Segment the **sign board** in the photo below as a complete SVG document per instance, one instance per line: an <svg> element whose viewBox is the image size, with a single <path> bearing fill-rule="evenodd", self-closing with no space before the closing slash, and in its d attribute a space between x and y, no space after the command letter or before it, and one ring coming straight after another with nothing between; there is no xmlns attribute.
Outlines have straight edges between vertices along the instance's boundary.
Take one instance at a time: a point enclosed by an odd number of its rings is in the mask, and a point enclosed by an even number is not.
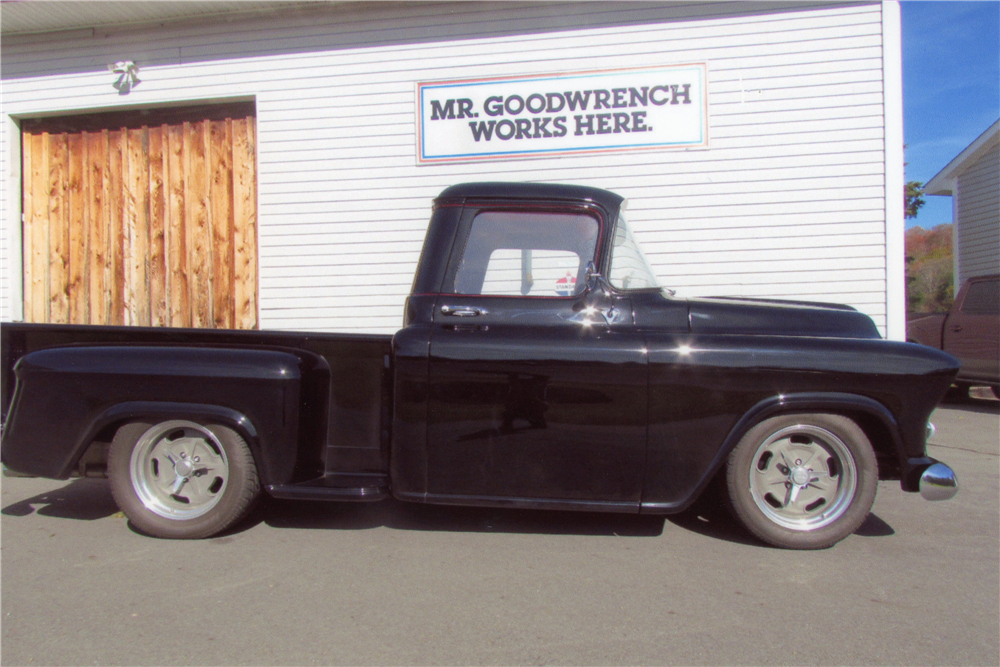
<svg viewBox="0 0 1000 667"><path fill-rule="evenodd" d="M708 147L706 64L691 64L650 68L609 70L497 78L417 83L417 164L630 150Z"/></svg>

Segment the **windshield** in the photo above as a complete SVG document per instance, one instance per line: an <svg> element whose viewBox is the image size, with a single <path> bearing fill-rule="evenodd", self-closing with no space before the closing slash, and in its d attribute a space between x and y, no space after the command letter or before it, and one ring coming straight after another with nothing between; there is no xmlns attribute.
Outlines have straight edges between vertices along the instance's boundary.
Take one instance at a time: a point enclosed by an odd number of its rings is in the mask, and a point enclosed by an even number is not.
<svg viewBox="0 0 1000 667"><path fill-rule="evenodd" d="M615 231L608 279L615 288L625 290L660 288L656 276L630 231L623 213L620 213Z"/></svg>

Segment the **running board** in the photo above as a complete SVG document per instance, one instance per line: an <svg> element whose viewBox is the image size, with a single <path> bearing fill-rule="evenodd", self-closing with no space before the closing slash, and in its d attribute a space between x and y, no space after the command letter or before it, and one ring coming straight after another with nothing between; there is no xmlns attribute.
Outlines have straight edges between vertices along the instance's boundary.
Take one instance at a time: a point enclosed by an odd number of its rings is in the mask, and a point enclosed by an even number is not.
<svg viewBox="0 0 1000 667"><path fill-rule="evenodd" d="M390 497L388 475L335 473L311 480L294 484L268 485L265 490L273 497L284 499L330 501L378 501Z"/></svg>

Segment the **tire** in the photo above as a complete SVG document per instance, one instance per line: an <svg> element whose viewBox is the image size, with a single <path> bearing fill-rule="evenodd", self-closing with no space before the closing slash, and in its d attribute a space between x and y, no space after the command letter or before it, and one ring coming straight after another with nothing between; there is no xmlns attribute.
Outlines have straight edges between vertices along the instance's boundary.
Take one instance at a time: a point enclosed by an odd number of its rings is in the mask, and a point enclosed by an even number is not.
<svg viewBox="0 0 1000 667"><path fill-rule="evenodd" d="M802 414L775 417L756 425L745 434L729 456L726 477L730 506L737 519L758 538L774 546L792 549L820 549L832 546L858 529L868 515L875 499L878 481L877 460L868 439L857 424L842 416L827 414Z"/></svg>
<svg viewBox="0 0 1000 667"><path fill-rule="evenodd" d="M252 455L244 439L230 428L216 424L204 425L185 420L167 420L155 424L136 422L122 426L115 435L108 454L108 475L114 499L136 529L159 538L190 539L210 537L232 526L247 514L259 494L259 481Z"/></svg>

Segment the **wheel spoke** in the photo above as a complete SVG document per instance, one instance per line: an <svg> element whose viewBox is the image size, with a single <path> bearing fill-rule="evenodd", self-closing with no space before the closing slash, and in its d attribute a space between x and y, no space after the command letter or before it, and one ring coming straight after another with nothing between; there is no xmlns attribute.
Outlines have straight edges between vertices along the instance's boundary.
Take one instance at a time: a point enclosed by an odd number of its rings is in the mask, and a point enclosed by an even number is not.
<svg viewBox="0 0 1000 667"><path fill-rule="evenodd" d="M215 492L211 491L212 486L220 476L209 474L207 475L198 475L191 478L192 486L192 494L199 503L209 501L220 493L225 486L221 487Z"/></svg>
<svg viewBox="0 0 1000 667"><path fill-rule="evenodd" d="M826 471L812 471L809 484L815 488L827 488L832 485L836 485L836 480Z"/></svg>
<svg viewBox="0 0 1000 667"><path fill-rule="evenodd" d="M196 505L204 501L206 496L203 492L201 479L193 476L188 480L188 484L184 488L184 497L188 499L190 505Z"/></svg>
<svg viewBox="0 0 1000 667"><path fill-rule="evenodd" d="M203 440L199 440L192 448L191 455L192 459L197 458L197 462L193 462L194 466L194 470L206 475L210 472L224 467L225 462L208 443Z"/></svg>
<svg viewBox="0 0 1000 667"><path fill-rule="evenodd" d="M811 446L808 458L803 459L802 466L804 467L808 467L810 462L813 460L822 449L815 445Z"/></svg>
<svg viewBox="0 0 1000 667"><path fill-rule="evenodd" d="M811 511L804 509L807 507L818 499L826 497L828 494L821 490L813 487L810 484L800 487L798 498L799 505L802 509L802 512L807 514Z"/></svg>
<svg viewBox="0 0 1000 667"><path fill-rule="evenodd" d="M203 440L198 439L192 441L190 449L188 453L193 467L193 473L201 470L205 468L205 458L200 450L205 449L205 444ZM199 459L196 462L195 459Z"/></svg>
<svg viewBox="0 0 1000 667"><path fill-rule="evenodd" d="M159 478L150 479L150 484L162 494L168 497L172 492L172 488L178 478L172 468L166 471L165 466L161 466Z"/></svg>
<svg viewBox="0 0 1000 667"><path fill-rule="evenodd" d="M149 457L148 472L151 482L158 484L167 488L173 483L173 479L176 475L175 471L176 459L162 448ZM153 463L156 459L155 476Z"/></svg>
<svg viewBox="0 0 1000 667"><path fill-rule="evenodd" d="M165 462L169 463L171 471L175 468L179 460L180 460L179 453L172 448L168 443L161 443L153 450L151 458L157 458L161 460L161 463Z"/></svg>
<svg viewBox="0 0 1000 667"><path fill-rule="evenodd" d="M762 485L770 487L783 485L786 479L786 475L783 474L774 463L773 457L770 465L766 469L762 470L757 469L756 473L761 480Z"/></svg>
<svg viewBox="0 0 1000 667"><path fill-rule="evenodd" d="M178 451L184 454L186 458L191 458L193 452L201 441L200 437L184 434L186 435L173 442L178 449Z"/></svg>
<svg viewBox="0 0 1000 667"><path fill-rule="evenodd" d="M792 467L792 463L786 456L784 447L778 451L780 456L782 460L785 467L790 469Z"/></svg>
<svg viewBox="0 0 1000 667"><path fill-rule="evenodd" d="M171 495L176 495L181 489L188 480L188 477L176 476L170 491Z"/></svg>
<svg viewBox="0 0 1000 667"><path fill-rule="evenodd" d="M802 488L801 486L795 484L791 484L789 488L787 493L786 498L784 505L786 508L794 504L798 500L799 493Z"/></svg>

